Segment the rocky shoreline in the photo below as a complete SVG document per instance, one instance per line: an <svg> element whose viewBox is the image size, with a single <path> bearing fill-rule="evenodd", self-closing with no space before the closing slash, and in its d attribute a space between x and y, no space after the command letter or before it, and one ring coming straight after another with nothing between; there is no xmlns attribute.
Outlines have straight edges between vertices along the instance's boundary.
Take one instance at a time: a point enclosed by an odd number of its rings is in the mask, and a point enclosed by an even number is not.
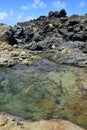
<svg viewBox="0 0 87 130"><path fill-rule="evenodd" d="M8 61L3 57L0 60L0 64L6 64L7 61L9 67L12 63L12 65L16 63L16 61L19 62L23 61L23 64L32 64L29 62L29 58L31 57L29 53L31 51L37 51L37 53L40 51L48 51L52 50L55 52L55 56L51 58L53 60L59 63L63 64L74 65L80 67L86 67L87 65L87 14L80 16L76 14L68 17L66 12L64 9L60 11L61 12L55 11L56 12L50 11L48 14L48 16L41 16L37 19L36 19L22 23L18 23L13 27L4 24L0 24L0 48L1 55L3 55L4 52L8 53L12 52L11 56L9 56ZM6 42L9 44L8 48L9 49L4 51L4 49L1 45L1 44L5 42ZM19 56L19 54L19 53L23 53L20 55L24 55L25 56ZM13 57L17 57L15 61ZM22 58L25 58L25 60L22 60ZM20 52L22 50L25 52ZM27 54L22 54L24 53L26 53ZM19 59L18 60L18 55L19 57ZM19 49L19 50L17 49L18 47ZM4 55L8 55L6 54L4 54ZM1 61L2 59L2 63Z"/></svg>
<svg viewBox="0 0 87 130"><path fill-rule="evenodd" d="M10 67L15 65L16 64L30 65L33 64L34 61L40 59L40 57L38 56L36 56L30 53L30 51L17 48L12 46L5 42L3 43L1 43L0 46L0 67Z"/></svg>
<svg viewBox="0 0 87 130"><path fill-rule="evenodd" d="M77 66L79 68L83 67L87 70L87 14L83 15L85 16L80 16L76 14L69 17L66 15L66 11L64 10L59 11L61 12L54 11L56 12L50 11L47 16L41 16L37 19L36 19L22 23L18 23L13 27L4 24L0 24L0 67L11 67L17 64L28 65L32 65L35 61L39 60L44 56L57 63L63 65ZM71 130L85 130L75 125L69 121L59 120L60 119L51 120L47 121L47 120L36 121L32 122L28 121L22 121L18 120L19 118L20 117L15 118L15 117L8 114L2 114L1 112L0 117L0 130L42 130L43 127L43 130ZM87 91L87 86L86 89Z"/></svg>

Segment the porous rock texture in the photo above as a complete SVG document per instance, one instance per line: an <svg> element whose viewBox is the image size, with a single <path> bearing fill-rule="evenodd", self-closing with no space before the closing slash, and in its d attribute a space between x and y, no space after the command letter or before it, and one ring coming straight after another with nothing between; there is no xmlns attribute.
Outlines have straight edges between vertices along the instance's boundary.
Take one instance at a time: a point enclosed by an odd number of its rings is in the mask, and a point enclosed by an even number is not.
<svg viewBox="0 0 87 130"><path fill-rule="evenodd" d="M61 12L55 11L56 12L50 11L48 14L48 16L41 16L37 19L36 19L29 21L21 23L16 23L18 24L13 27L14 32L13 36L14 36L18 44L27 44L30 45L31 43L33 47L32 41L33 42L38 46L32 50L36 49L37 50L47 49L45 47L46 46L45 43L43 43L44 45L44 47L37 45L38 42L42 41L44 42L44 40L47 42L50 40L48 39L53 37L58 39L62 41L81 41L86 42L87 38L87 14L83 15L85 16L80 16L76 14L75 14L71 16L70 17L66 16L66 11L64 10L59 11ZM31 45L29 49L32 49L31 47Z"/></svg>
<svg viewBox="0 0 87 130"><path fill-rule="evenodd" d="M32 121L34 122L30 121L20 121L20 118L18 121L16 117L10 115L9 117L9 115L5 115L1 114L0 117L0 130L86 130L80 127L75 125L69 121L61 120L60 119L56 120L52 120L48 121L44 120L38 121Z"/></svg>
<svg viewBox="0 0 87 130"><path fill-rule="evenodd" d="M11 45L13 45L22 49L26 49L32 51L48 51L53 49L55 52L55 56L51 58L53 59L51 60L56 60L56 62L66 64L73 65L81 67L83 67L87 66L87 14L80 16L76 14L69 16L65 15L67 14L65 10L63 8L60 12L56 11L50 11L48 14L48 16L40 16L39 18L25 22L21 23L16 23L18 24L13 27L10 27L6 25L2 24L0 24L0 41L9 41L7 42Z"/></svg>

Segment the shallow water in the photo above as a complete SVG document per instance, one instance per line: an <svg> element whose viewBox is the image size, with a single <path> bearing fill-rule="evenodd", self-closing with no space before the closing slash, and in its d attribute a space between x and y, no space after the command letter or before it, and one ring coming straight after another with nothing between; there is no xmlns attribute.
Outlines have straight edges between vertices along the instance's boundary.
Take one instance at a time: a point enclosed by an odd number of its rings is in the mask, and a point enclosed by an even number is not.
<svg viewBox="0 0 87 130"><path fill-rule="evenodd" d="M57 64L49 60L43 58L42 60L35 61L33 65L27 66L20 65L18 64L11 68L1 68L0 71L0 109L1 111L5 111L12 114L18 115L24 118L33 119L31 120L49 119L58 118L67 119L85 128L87 128L87 96L86 98L87 92L87 74L85 69L79 69L79 68L62 65Z"/></svg>

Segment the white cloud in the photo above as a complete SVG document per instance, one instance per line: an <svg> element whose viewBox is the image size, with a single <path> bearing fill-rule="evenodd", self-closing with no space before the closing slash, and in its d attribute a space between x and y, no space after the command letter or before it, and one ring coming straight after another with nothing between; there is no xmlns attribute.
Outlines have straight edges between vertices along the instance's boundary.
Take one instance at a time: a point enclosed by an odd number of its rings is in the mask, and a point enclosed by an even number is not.
<svg viewBox="0 0 87 130"><path fill-rule="evenodd" d="M87 4L85 0L82 0L79 5L81 8L85 7Z"/></svg>
<svg viewBox="0 0 87 130"><path fill-rule="evenodd" d="M32 16L26 16L25 21L28 21L34 19L34 17Z"/></svg>
<svg viewBox="0 0 87 130"><path fill-rule="evenodd" d="M18 21L22 21L22 15L20 13L17 18Z"/></svg>
<svg viewBox="0 0 87 130"><path fill-rule="evenodd" d="M13 16L14 14L13 10L11 8L10 13L10 15Z"/></svg>
<svg viewBox="0 0 87 130"><path fill-rule="evenodd" d="M66 6L66 4L62 1L58 0L58 1L52 3L53 6L57 8L65 8Z"/></svg>
<svg viewBox="0 0 87 130"><path fill-rule="evenodd" d="M4 20L5 19L9 16L8 15L5 11L1 11L3 12L0 12L0 20Z"/></svg>
<svg viewBox="0 0 87 130"><path fill-rule="evenodd" d="M22 6L21 9L24 10L29 10L29 7L27 6Z"/></svg>
<svg viewBox="0 0 87 130"><path fill-rule="evenodd" d="M34 2L32 4L32 8L36 8L34 9L39 8L45 8L46 6L46 5L43 1L39 0L34 0Z"/></svg>

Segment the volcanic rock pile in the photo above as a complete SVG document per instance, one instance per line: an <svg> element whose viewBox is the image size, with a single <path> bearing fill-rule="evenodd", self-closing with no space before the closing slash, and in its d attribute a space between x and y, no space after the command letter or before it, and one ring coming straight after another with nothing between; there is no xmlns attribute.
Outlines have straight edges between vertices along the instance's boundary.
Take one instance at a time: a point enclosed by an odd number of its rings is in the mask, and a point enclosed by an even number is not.
<svg viewBox="0 0 87 130"><path fill-rule="evenodd" d="M18 24L13 27L12 27L2 24L0 24L0 41L6 41L11 45L25 49L33 51L42 51L46 50L48 51L53 49L56 53L56 56L52 57L53 60L55 60L60 63L72 65L76 65L80 67L82 67L86 66L87 62L87 14L80 16L76 14L73 15L69 17L65 14L67 14L65 10L63 8L60 12L56 11L50 11L48 14L48 16L40 16L39 18L25 22L21 23L16 23Z"/></svg>
<svg viewBox="0 0 87 130"><path fill-rule="evenodd" d="M56 12L50 11L48 14L48 16L41 16L37 19L22 23L18 23L17 25L13 27L13 36L18 44L29 44L29 45L33 44L35 45L39 42L43 41L44 40L47 42L49 42L49 38L53 37L59 39L59 40L68 41L81 41L86 42L87 38L87 14L83 15L85 16L80 16L76 14L71 16L70 17L66 16L66 11L64 10L59 11L61 12L54 11ZM40 47L33 48L30 46L29 50L30 49L32 50L34 49L39 50L45 49L45 47L37 45ZM44 46L46 46L45 43ZM47 40L46 40L44 39L48 39Z"/></svg>

